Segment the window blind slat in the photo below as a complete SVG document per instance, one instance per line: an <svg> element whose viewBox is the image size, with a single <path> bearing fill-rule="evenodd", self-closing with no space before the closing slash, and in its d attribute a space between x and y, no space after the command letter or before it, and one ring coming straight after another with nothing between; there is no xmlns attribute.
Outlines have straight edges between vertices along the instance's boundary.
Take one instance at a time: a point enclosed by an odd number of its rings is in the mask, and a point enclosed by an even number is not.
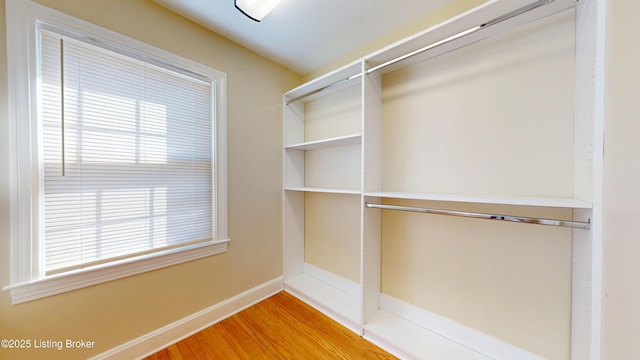
<svg viewBox="0 0 640 360"><path fill-rule="evenodd" d="M209 241L213 238L213 211L212 126L211 85L159 67L74 39L64 38L64 118L65 177L61 172L62 161L60 35L50 31L42 31L42 125L44 173L44 237L46 272L51 274L122 259L131 256Z"/></svg>

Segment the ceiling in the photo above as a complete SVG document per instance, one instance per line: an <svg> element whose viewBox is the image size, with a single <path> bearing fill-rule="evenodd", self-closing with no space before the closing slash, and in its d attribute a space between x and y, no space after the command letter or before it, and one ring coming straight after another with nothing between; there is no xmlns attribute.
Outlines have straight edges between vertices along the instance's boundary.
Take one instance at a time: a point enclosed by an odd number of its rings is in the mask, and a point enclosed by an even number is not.
<svg viewBox="0 0 640 360"><path fill-rule="evenodd" d="M256 52L301 74L307 74L403 26L421 18L453 0L284 0L260 22L256 22L246 17L235 8L233 0L153 0L157 3Z"/></svg>

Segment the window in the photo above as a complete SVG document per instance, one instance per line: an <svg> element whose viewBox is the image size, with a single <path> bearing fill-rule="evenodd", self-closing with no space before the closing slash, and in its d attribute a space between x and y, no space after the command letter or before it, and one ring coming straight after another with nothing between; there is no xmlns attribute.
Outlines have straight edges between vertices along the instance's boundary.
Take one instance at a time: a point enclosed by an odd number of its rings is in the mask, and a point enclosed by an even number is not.
<svg viewBox="0 0 640 360"><path fill-rule="evenodd" d="M17 37L9 45L16 58L10 60L10 96L16 97L10 114L17 136L15 140L13 206L16 214L13 218L12 284L7 287L16 303L226 251L226 193L224 146L224 74L217 71L76 20L23 0L9 0L7 12L16 13L8 17L8 37ZM21 17L31 27L24 35L19 34Z"/></svg>

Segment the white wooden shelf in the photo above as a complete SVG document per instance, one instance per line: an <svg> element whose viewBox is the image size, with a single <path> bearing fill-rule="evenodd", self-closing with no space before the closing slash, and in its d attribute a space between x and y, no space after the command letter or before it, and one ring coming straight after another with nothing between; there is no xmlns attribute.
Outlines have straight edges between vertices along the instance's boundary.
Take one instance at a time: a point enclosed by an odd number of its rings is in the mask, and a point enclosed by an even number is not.
<svg viewBox="0 0 640 360"><path fill-rule="evenodd" d="M361 77L357 77L350 81L341 82L346 79L361 74L362 68L361 60L357 60L352 63L311 81L291 90L284 95L285 103L290 102L295 102L298 98L305 97L300 101L305 102L317 99L324 96L331 94L349 87L359 85L362 81Z"/></svg>
<svg viewBox="0 0 640 360"><path fill-rule="evenodd" d="M582 209L592 209L592 203L585 201L569 198L539 197L494 196L458 194L421 193L381 191L379 192L368 192L364 194L365 196L385 198L408 199L419 200L455 202L493 204L531 206L538 207L552 207Z"/></svg>
<svg viewBox="0 0 640 360"><path fill-rule="evenodd" d="M362 133L357 133L359 134L354 134L331 138L307 142L285 146L285 149L290 150L299 150L303 151L312 150L316 150L334 147L359 144L362 142Z"/></svg>
<svg viewBox="0 0 640 360"><path fill-rule="evenodd" d="M380 297L380 308L369 317L364 326L364 337L402 358L429 359L507 359L530 360L544 360L541 356L518 347L504 341L454 321L450 319L395 298L381 292Z"/></svg>
<svg viewBox="0 0 640 360"><path fill-rule="evenodd" d="M575 0L556 0L543 6L535 7L522 13L517 17L504 19L490 26L485 25L495 19L536 2L531 0L519 0L507 1L491 0L469 11L398 42L366 57L365 60L371 70L381 65L385 66L380 70L383 74L424 61L466 46L513 28L575 6Z"/></svg>
<svg viewBox="0 0 640 360"><path fill-rule="evenodd" d="M490 360L491 358L445 337L406 320L384 310L377 310L366 322L364 330L364 338L381 347L400 358L423 359L456 360Z"/></svg>
<svg viewBox="0 0 640 360"><path fill-rule="evenodd" d="M306 192L326 193L343 194L349 194L358 195L362 192L358 189L349 189L333 188L311 187L286 187L283 189L287 191Z"/></svg>
<svg viewBox="0 0 640 360"><path fill-rule="evenodd" d="M359 334L361 333L360 306L360 299L326 283L304 274L301 274L285 281L285 290L304 301L313 307L319 310L344 326Z"/></svg>

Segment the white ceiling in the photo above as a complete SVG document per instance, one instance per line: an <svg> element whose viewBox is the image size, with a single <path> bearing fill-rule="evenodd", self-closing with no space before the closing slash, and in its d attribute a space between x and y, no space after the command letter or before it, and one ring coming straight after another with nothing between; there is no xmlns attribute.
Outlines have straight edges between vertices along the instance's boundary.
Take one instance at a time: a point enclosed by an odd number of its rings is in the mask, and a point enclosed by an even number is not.
<svg viewBox="0 0 640 360"><path fill-rule="evenodd" d="M236 42L301 74L306 74L323 66L340 57L430 13L453 0L284 0L260 22L256 22L246 17L235 8L233 0L153 0L157 3Z"/></svg>

